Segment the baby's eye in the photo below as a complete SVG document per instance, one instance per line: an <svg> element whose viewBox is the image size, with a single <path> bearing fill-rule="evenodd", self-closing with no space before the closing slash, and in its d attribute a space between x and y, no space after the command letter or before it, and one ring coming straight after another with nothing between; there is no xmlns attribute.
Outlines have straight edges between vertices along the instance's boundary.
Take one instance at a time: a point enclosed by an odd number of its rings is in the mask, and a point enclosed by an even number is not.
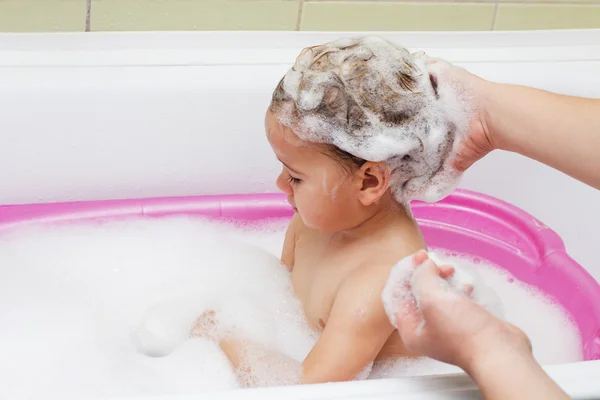
<svg viewBox="0 0 600 400"><path fill-rule="evenodd" d="M289 184L293 186L294 185L301 183L301 180L290 175L288 175L288 180Z"/></svg>

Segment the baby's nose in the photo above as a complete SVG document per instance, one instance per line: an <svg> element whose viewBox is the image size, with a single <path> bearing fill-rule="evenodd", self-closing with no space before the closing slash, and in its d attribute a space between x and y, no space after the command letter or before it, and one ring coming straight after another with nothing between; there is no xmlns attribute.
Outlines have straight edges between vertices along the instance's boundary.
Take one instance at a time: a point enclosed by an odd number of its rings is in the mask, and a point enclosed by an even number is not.
<svg viewBox="0 0 600 400"><path fill-rule="evenodd" d="M276 181L276 185L279 189L280 190L286 194L291 195L292 191L291 186L288 182L283 173L281 173L278 177Z"/></svg>

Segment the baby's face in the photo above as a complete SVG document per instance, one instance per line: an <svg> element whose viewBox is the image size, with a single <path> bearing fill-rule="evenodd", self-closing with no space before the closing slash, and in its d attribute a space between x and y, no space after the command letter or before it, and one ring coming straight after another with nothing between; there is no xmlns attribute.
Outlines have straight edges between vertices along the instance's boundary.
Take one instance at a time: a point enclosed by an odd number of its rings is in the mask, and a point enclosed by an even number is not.
<svg viewBox="0 0 600 400"><path fill-rule="evenodd" d="M364 208L358 199L358 193L363 183L350 173L338 161L327 155L322 147L301 140L288 128L280 124L272 113L268 112L266 116L266 128L267 138L278 160L283 164L282 171L277 180L277 187L288 195L288 201L300 216L307 227L328 232L338 232L351 229L360 224L364 213Z"/></svg>

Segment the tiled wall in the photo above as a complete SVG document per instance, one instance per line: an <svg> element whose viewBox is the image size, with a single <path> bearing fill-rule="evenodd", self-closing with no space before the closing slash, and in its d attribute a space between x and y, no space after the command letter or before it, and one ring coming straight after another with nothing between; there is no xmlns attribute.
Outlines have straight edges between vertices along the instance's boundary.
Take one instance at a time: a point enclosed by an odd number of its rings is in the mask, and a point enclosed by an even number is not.
<svg viewBox="0 0 600 400"><path fill-rule="evenodd" d="M600 28L600 0L439 0L435 1L371 0L0 0L0 31L9 32L58 31L174 30L320 30L324 31L433 30L504 30L539 29Z"/></svg>

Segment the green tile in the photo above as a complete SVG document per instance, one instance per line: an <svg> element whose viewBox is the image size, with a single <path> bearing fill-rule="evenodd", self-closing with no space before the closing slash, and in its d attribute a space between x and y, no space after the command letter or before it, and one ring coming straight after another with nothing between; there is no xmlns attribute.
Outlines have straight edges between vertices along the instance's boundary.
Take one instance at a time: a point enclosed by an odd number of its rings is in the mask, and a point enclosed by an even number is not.
<svg viewBox="0 0 600 400"><path fill-rule="evenodd" d="M92 31L110 31L125 30L129 31L148 30L294 30L297 24L298 4L294 1L282 1L268 0L264 1L242 0L233 1L218 0L93 0L91 27Z"/></svg>
<svg viewBox="0 0 600 400"><path fill-rule="evenodd" d="M65 31L85 31L86 7L86 0L0 0L0 32L42 32Z"/></svg>
<svg viewBox="0 0 600 400"><path fill-rule="evenodd" d="M492 28L494 9L494 4L456 3L420 3L412 2L408 3L394 2L309 2L304 4L301 25L301 30L336 31L425 31L488 30Z"/></svg>
<svg viewBox="0 0 600 400"><path fill-rule="evenodd" d="M495 30L532 30L555 29L596 28L600 28L600 6L584 5L530 5L501 4L499 6L495 26Z"/></svg>

